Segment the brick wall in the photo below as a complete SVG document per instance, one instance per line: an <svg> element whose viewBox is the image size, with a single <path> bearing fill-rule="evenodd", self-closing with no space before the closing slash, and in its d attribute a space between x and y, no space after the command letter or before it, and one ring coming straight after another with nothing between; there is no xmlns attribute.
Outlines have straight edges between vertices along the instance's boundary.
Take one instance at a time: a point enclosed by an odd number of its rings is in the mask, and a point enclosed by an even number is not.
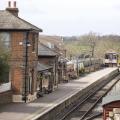
<svg viewBox="0 0 120 120"><path fill-rule="evenodd" d="M104 120L108 119L106 118L109 117L109 112L112 112L113 110L113 108L120 108L120 101L115 101L113 102L103 106L103 112L104 110L103 119Z"/></svg>
<svg viewBox="0 0 120 120"><path fill-rule="evenodd" d="M24 87L24 72L25 66L24 68L25 62L25 46L26 32L22 31L24 32L11 32L11 77L12 85L12 89L15 95L16 94L22 94L23 90L22 90ZM28 37L30 42L30 46L28 48L28 69L27 71L29 76L29 74L33 69L34 71L34 75L33 79L34 78L32 82L32 90L33 92L36 91L36 81L37 77L36 79L37 73L36 69L37 61L37 49L38 37L38 33L32 32L30 32ZM33 52L33 45L34 43L35 48ZM36 35L35 36L35 37L32 36Z"/></svg>
<svg viewBox="0 0 120 120"><path fill-rule="evenodd" d="M15 68L15 66L12 70L12 89L15 94L23 93L22 92L22 88L21 90L23 83L22 84L23 81L23 77L22 72L20 68Z"/></svg>
<svg viewBox="0 0 120 120"><path fill-rule="evenodd" d="M12 91L8 91L6 92L0 93L0 104L2 104L11 103L12 101Z"/></svg>

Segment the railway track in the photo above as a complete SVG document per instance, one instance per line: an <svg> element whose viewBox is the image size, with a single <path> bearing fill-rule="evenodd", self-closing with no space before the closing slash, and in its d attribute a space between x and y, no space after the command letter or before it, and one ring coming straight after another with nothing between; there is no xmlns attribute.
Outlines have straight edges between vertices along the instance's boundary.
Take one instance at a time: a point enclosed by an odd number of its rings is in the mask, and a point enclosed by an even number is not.
<svg viewBox="0 0 120 120"><path fill-rule="evenodd" d="M100 108L101 106L102 99L112 88L119 80L120 79L120 75L119 75L113 79L108 83L105 85L102 86L104 87L95 90L95 91L91 93L81 101L76 104L71 108L70 108L67 110L66 110L57 117L56 120L93 120L93 119L98 117L101 116L102 116L102 109L100 109L96 110L96 106Z"/></svg>

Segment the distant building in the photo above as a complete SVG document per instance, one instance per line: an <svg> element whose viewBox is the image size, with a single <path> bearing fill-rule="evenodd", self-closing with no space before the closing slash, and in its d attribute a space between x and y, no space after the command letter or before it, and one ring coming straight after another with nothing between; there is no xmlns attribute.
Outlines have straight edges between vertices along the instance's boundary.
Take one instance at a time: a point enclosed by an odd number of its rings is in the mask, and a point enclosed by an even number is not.
<svg viewBox="0 0 120 120"><path fill-rule="evenodd" d="M59 36L52 36L43 35L39 36L39 41L43 44L47 46L51 49L58 53L58 70L57 68L58 76L58 83L59 83L63 82L66 78L66 71L67 73L66 68L67 70L66 61L67 63L66 54L66 50L63 42L63 38Z"/></svg>
<svg viewBox="0 0 120 120"><path fill-rule="evenodd" d="M52 74L48 77L51 77L47 79L46 82L43 83L46 83L41 85L45 85L47 89L51 89L53 92L54 88L56 88L58 85L58 56L60 55L48 47L43 44L39 42L38 45L38 60L40 64L44 64L45 65L49 68L52 68L48 70L48 72L45 71L44 73L46 74L46 73L50 72ZM42 72L37 71L40 73Z"/></svg>
<svg viewBox="0 0 120 120"><path fill-rule="evenodd" d="M66 50L63 42L63 38L59 36L52 36L43 35L39 36L39 41L45 45L59 53L61 56L66 57Z"/></svg>
<svg viewBox="0 0 120 120"><path fill-rule="evenodd" d="M27 103L27 101L31 101L35 99L36 99L36 94L37 90L36 86L37 78L37 70L38 52L38 42L39 32L42 32L42 29L39 28L24 20L18 16L19 9L16 7L16 3L15 1L13 7L11 7L11 2L8 3L8 8L5 9L7 10L0 10L0 34L4 34L2 35L7 37L5 37L6 46L10 47L11 58L10 59L10 75L9 77L11 82L13 95L13 102L22 102L24 99Z"/></svg>

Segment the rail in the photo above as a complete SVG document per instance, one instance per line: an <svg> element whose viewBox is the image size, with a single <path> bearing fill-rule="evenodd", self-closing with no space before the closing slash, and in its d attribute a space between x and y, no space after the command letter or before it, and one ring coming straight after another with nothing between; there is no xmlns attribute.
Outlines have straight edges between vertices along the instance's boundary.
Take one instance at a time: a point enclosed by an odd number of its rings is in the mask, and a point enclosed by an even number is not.
<svg viewBox="0 0 120 120"><path fill-rule="evenodd" d="M82 120L87 116L90 111L91 113L91 111L98 103L105 95L109 92L118 81L116 81L112 84L113 85L108 88L110 89L107 89L105 93L100 96L94 103L88 110L89 111L85 111L87 112L79 119Z"/></svg>
<svg viewBox="0 0 120 120"><path fill-rule="evenodd" d="M95 100L91 107L86 111L85 112L80 118L80 120L86 120L90 120L96 116L98 116L102 114L103 113L99 113L96 115L94 115L86 119L85 119L86 117L96 105L112 88L119 80L120 79L120 75L111 80L112 82L114 80L113 84L103 93L105 94L102 94L99 98ZM97 89L86 97L83 101L80 102L69 111L59 119L56 120L67 120L65 119L69 117L67 116L69 116L75 111L79 108L81 107L79 106L83 106L83 104L91 97L95 95L93 94L95 94L103 88L104 88L105 85L103 85L102 88L99 88Z"/></svg>

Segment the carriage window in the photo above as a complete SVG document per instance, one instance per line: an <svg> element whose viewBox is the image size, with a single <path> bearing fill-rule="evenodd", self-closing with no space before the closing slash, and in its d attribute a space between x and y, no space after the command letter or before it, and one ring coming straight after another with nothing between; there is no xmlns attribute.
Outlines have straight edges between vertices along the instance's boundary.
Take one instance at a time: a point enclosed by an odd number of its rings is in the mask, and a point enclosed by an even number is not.
<svg viewBox="0 0 120 120"><path fill-rule="evenodd" d="M113 55L113 59L117 59L117 56L115 55Z"/></svg>
<svg viewBox="0 0 120 120"><path fill-rule="evenodd" d="M109 59L113 60L111 59L113 59L113 54L109 54Z"/></svg>
<svg viewBox="0 0 120 120"><path fill-rule="evenodd" d="M109 59L109 57L106 53L105 58L105 59Z"/></svg>

